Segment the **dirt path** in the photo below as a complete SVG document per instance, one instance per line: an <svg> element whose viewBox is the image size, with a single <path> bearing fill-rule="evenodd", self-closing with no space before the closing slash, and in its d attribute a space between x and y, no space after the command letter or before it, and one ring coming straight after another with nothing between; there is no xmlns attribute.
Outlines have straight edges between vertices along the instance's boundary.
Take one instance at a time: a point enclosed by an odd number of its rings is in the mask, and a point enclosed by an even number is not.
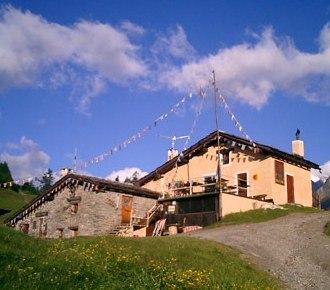
<svg viewBox="0 0 330 290"><path fill-rule="evenodd" d="M217 241L237 248L250 257L261 268L269 271L284 282L289 289L330 289L330 237L323 234L323 227L326 222L330 220L330 212L322 212L324 213L306 214L293 214L270 221L256 224L249 224L230 226L225 226L218 228L201 230L190 234L190 236L198 237Z"/></svg>

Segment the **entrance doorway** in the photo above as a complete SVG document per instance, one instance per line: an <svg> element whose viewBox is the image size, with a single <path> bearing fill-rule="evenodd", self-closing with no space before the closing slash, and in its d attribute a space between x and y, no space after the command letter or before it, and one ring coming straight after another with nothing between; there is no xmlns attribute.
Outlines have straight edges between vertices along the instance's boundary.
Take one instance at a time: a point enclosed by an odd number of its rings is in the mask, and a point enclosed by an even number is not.
<svg viewBox="0 0 330 290"><path fill-rule="evenodd" d="M294 193L294 177L290 175L288 175L286 176L287 190L287 202L289 203L293 203L295 202Z"/></svg>
<svg viewBox="0 0 330 290"><path fill-rule="evenodd" d="M133 197L129 196L122 195L121 201L122 207L121 213L122 219L122 224L129 224L131 220L132 207L133 201Z"/></svg>

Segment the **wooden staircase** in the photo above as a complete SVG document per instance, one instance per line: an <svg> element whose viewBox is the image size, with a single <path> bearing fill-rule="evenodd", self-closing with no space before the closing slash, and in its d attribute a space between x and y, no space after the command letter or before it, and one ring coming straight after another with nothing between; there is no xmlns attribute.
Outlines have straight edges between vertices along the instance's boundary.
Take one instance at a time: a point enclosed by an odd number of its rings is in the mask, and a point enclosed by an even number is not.
<svg viewBox="0 0 330 290"><path fill-rule="evenodd" d="M161 205L159 204L155 204L146 214L146 216L142 218L140 217L133 216L132 219L132 225L138 227L146 227L150 226L151 222L154 221L155 218L157 214L161 208Z"/></svg>

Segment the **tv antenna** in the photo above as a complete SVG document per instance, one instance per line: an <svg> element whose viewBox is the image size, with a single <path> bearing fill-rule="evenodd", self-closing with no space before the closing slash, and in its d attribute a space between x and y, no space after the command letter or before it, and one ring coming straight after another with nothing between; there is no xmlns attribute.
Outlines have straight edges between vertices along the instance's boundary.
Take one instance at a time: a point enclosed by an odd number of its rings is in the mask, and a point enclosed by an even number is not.
<svg viewBox="0 0 330 290"><path fill-rule="evenodd" d="M170 136L158 135L162 138L168 139L172 140L171 145L172 147L170 148L174 150L175 148L175 142L178 140L190 138L190 137L186 135L187 136Z"/></svg>

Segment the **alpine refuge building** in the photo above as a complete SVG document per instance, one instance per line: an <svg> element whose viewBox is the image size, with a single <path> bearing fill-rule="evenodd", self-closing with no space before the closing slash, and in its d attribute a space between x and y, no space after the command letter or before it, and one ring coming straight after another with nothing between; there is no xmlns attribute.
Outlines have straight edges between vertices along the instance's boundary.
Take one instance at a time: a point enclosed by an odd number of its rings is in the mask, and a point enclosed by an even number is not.
<svg viewBox="0 0 330 290"><path fill-rule="evenodd" d="M216 130L180 154L172 148L168 154L168 161L137 181L134 185L69 173L64 176L47 191L30 202L12 217L6 221L8 225L34 236L44 238L70 237L80 235L102 235L121 232L133 235L149 235L156 232L165 225L179 227L204 226L212 223L227 214L261 208L273 208L286 203L293 203L312 207L311 168L319 169L319 165L304 159L304 142L298 136L292 143L292 153L290 154L260 143L254 143L245 139ZM218 162L220 155L220 174L217 174ZM155 224L157 220L162 223Z"/></svg>
<svg viewBox="0 0 330 290"><path fill-rule="evenodd" d="M196 213L198 209L206 211L200 207L203 203L208 205L212 194L216 200L217 173L218 155L218 133L220 144L220 160L222 199L221 201L222 215L264 207L268 207L272 204L279 205L289 203L296 203L305 206L312 206L311 168L319 169L319 165L304 159L304 142L298 136L292 143L292 155L272 147L259 143L252 143L248 140L216 130L183 152L180 156L176 154L168 155L173 157L150 173L139 180L138 185L151 190L156 190L163 194L162 202L169 205L169 210L176 214ZM215 219L217 208L211 207ZM193 196L197 198L194 202Z"/></svg>

